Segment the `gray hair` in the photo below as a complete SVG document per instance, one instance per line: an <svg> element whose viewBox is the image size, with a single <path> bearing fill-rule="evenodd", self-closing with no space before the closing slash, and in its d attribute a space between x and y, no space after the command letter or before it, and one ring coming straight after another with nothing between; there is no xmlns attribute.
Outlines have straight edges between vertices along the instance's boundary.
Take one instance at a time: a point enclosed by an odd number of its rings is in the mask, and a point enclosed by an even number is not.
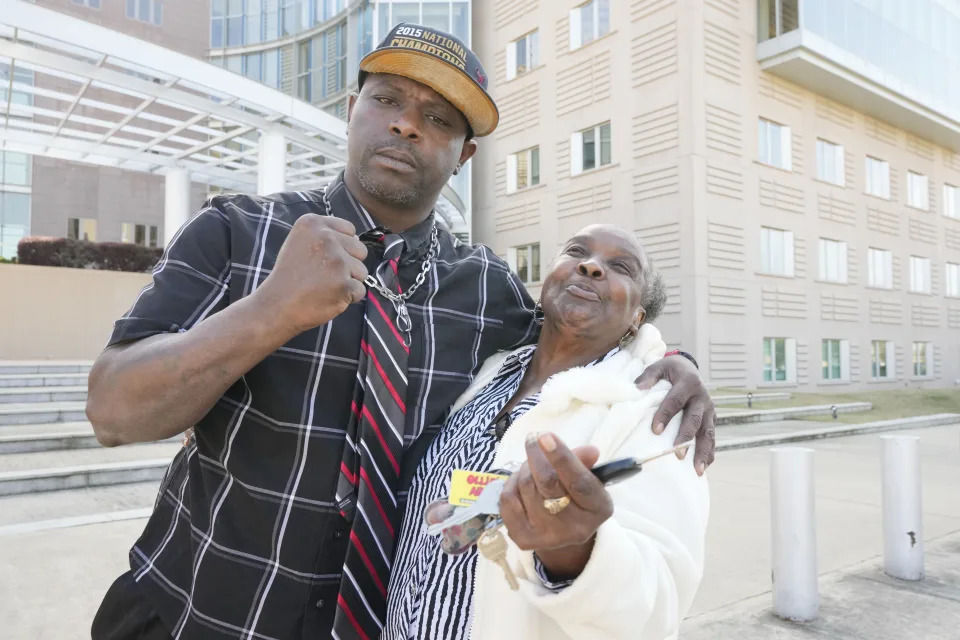
<svg viewBox="0 0 960 640"><path fill-rule="evenodd" d="M654 321L663 311L668 299L665 281L661 272L652 268L652 262L644 284L644 289L641 296L641 303L645 311L645 315L644 322L648 323Z"/></svg>

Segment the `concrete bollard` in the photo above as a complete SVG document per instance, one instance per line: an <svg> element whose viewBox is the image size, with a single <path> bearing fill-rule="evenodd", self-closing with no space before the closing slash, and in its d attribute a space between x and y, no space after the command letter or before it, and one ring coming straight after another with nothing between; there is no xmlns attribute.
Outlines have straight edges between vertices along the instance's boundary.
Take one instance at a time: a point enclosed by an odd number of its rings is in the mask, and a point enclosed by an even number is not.
<svg viewBox="0 0 960 640"><path fill-rule="evenodd" d="M918 436L887 435L881 436L882 446L881 470L884 548L884 573L898 579L916 581L924 578L922 500L919 441Z"/></svg>
<svg viewBox="0 0 960 640"><path fill-rule="evenodd" d="M813 621L818 616L819 608L815 508L813 473L813 450L807 448L788 447L771 449L770 481L771 491L771 504L773 611L779 618L799 622Z"/></svg>

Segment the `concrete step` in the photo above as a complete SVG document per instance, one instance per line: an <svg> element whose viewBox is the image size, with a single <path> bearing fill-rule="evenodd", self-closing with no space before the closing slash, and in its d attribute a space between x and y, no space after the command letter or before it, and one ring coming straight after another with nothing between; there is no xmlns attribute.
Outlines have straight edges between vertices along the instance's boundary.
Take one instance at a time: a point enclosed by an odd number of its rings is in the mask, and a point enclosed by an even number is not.
<svg viewBox="0 0 960 640"><path fill-rule="evenodd" d="M74 387L86 387L88 375L87 373L68 373L66 374L14 374L0 375L0 389L14 387Z"/></svg>
<svg viewBox="0 0 960 640"><path fill-rule="evenodd" d="M78 422L86 420L85 407L85 402L59 402L57 403L34 403L0 404L0 427L11 425L24 425L46 423Z"/></svg>
<svg viewBox="0 0 960 640"><path fill-rule="evenodd" d="M159 481L153 480L145 482L130 483L111 486L89 487L0 497L0 528L29 523L44 522L77 518L103 518L104 514L152 508L156 497Z"/></svg>
<svg viewBox="0 0 960 640"><path fill-rule="evenodd" d="M0 430L0 455L92 448L102 447L97 441L89 422L77 422L75 423L60 423L8 426ZM181 436L176 436L166 442L176 443L181 441ZM0 460L0 468L4 467Z"/></svg>
<svg viewBox="0 0 960 640"><path fill-rule="evenodd" d="M9 404L72 402L85 402L87 398L87 388L85 385L54 388L48 387L16 387L0 388L0 405Z"/></svg>
<svg viewBox="0 0 960 640"><path fill-rule="evenodd" d="M739 394L712 396L715 406L721 406L739 404L747 405L748 401L752 399L752 402L773 401L789 400L792 397L790 393L752 393L752 398L748 398L748 393Z"/></svg>
<svg viewBox="0 0 960 640"><path fill-rule="evenodd" d="M0 461L0 496L150 481L161 479L170 461L180 447L179 443L164 442L105 449L83 449L67 451L50 451L4 456Z"/></svg>
<svg viewBox="0 0 960 640"><path fill-rule="evenodd" d="M24 375L43 374L88 373L92 365L92 361L76 360L59 361L55 360L44 360L22 361L0 360L0 375Z"/></svg>
<svg viewBox="0 0 960 640"><path fill-rule="evenodd" d="M855 402L853 403L839 403L835 405L815 405L762 410L732 411L721 410L717 415L715 423L718 426L756 422L766 422L792 420L811 416L830 415L835 407L838 414L868 411L872 410L872 404L865 402Z"/></svg>

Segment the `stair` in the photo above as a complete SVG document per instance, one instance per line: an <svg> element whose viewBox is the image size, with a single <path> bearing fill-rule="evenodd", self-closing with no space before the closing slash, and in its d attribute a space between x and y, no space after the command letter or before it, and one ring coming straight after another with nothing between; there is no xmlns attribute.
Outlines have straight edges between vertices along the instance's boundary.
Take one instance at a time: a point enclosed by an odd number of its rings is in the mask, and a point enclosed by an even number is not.
<svg viewBox="0 0 960 640"><path fill-rule="evenodd" d="M19 531L146 517L153 505L159 481L163 476L171 459L180 448L179 437L162 442L106 448L100 446L86 417L87 376L92 363L80 361L52 361L22 362L0 361L0 536Z"/></svg>

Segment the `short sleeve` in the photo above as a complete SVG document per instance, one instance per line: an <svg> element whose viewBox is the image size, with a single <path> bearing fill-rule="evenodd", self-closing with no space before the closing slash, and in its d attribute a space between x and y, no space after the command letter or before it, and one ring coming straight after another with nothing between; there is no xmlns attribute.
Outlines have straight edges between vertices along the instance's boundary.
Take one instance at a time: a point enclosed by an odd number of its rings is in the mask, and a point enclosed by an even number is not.
<svg viewBox="0 0 960 640"><path fill-rule="evenodd" d="M152 282L143 289L128 312L116 322L108 346L164 333L175 333L184 331L227 306L231 261L231 246L230 219L217 204L220 198L214 198L206 203L199 213L185 224L167 247L160 261L154 269Z"/></svg>

